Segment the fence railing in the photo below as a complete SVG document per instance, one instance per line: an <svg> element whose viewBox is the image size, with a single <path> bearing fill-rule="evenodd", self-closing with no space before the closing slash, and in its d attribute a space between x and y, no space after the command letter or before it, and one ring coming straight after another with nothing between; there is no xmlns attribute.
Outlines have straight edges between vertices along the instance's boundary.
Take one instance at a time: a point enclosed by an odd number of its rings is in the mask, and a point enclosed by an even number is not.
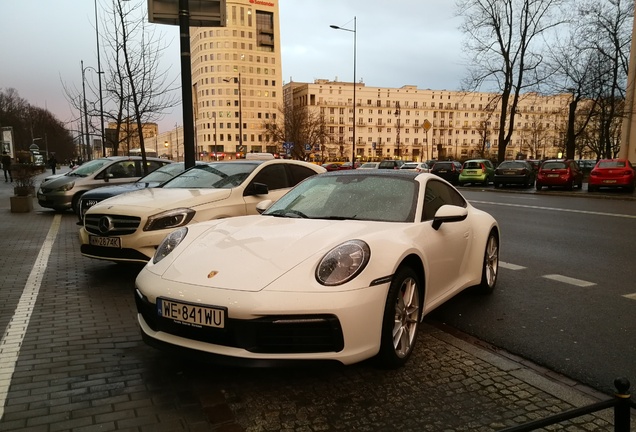
<svg viewBox="0 0 636 432"><path fill-rule="evenodd" d="M575 418L593 413L610 408L614 408L614 432L630 432L630 412L631 408L636 408L636 403L631 399L630 390L630 383L628 379L624 378L618 378L614 380L614 384L616 391L613 398L608 400L599 402L570 410L538 420L526 423L516 426L500 430L500 432L526 432L535 430L544 427L556 424Z"/></svg>

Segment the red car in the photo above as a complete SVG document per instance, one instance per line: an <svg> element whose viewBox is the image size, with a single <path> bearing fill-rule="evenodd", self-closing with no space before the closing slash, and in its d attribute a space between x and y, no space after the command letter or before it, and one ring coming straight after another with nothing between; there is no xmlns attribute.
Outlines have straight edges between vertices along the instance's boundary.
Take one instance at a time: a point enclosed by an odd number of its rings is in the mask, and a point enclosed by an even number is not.
<svg viewBox="0 0 636 432"><path fill-rule="evenodd" d="M583 173L575 161L568 159L550 159L544 161L539 169L536 179L536 190L539 191L545 186L549 188L556 187L562 187L568 190L572 190L575 186L580 189L582 188L583 178Z"/></svg>
<svg viewBox="0 0 636 432"><path fill-rule="evenodd" d="M596 191L600 188L625 188L628 192L633 193L635 189L635 171L629 160L623 159L601 159L596 164L590 173L588 183L588 191L592 192Z"/></svg>

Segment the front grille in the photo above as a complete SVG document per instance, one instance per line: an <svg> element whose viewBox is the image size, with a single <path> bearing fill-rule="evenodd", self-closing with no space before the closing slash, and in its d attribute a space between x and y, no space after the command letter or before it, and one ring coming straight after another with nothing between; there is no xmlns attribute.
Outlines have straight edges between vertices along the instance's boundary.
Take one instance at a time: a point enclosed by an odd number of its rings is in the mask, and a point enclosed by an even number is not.
<svg viewBox="0 0 636 432"><path fill-rule="evenodd" d="M90 233L95 235L111 237L112 236L132 235L140 225L141 217L98 214L86 214L84 220L84 225L86 230ZM106 217L110 218L111 228L105 232L100 229L100 218Z"/></svg>
<svg viewBox="0 0 636 432"><path fill-rule="evenodd" d="M203 342L239 348L256 353L267 353L271 354L298 353L339 352L344 348L344 340L340 323L336 316L327 314L313 315L294 315L266 317L250 320L227 319L225 329L188 327L157 316L156 307L145 298L141 299L136 292L135 297L138 312L142 315L147 324L155 331L161 331L178 336Z"/></svg>
<svg viewBox="0 0 636 432"><path fill-rule="evenodd" d="M85 215L86 211L93 206L102 201L102 199L87 198L85 199L81 199L80 202L80 213L81 215Z"/></svg>

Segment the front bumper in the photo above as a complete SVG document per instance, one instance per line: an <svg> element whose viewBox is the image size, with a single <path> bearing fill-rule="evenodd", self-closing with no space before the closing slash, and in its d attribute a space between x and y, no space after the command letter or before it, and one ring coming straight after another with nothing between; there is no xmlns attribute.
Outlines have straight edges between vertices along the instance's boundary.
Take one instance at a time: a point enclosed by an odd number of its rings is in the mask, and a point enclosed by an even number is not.
<svg viewBox="0 0 636 432"><path fill-rule="evenodd" d="M44 194L38 189L37 195L38 203L41 207L55 209L71 209L72 205L72 195L68 194L64 192L55 192Z"/></svg>
<svg viewBox="0 0 636 432"><path fill-rule="evenodd" d="M176 349L192 350L205 354L254 362L292 361L297 360L337 361L343 364L352 364L374 356L379 351L381 327L384 307L389 283L357 290L326 293L313 293L272 291L248 292L203 288L197 303L227 308L227 320L223 329L190 326L156 315L156 297L148 292L163 294L171 290L158 288L166 284L175 285L146 270L142 270L137 279L137 289L135 295L140 328L145 340L151 345Z"/></svg>
<svg viewBox="0 0 636 432"><path fill-rule="evenodd" d="M120 262L126 262L145 263L153 257L157 247L169 232L168 230L156 231L142 231L140 227L132 234L127 235L111 236L119 238L120 247L108 247L91 244L90 237L93 235L88 232L84 226L79 230L80 244L81 242L80 251L86 257L104 260Z"/></svg>

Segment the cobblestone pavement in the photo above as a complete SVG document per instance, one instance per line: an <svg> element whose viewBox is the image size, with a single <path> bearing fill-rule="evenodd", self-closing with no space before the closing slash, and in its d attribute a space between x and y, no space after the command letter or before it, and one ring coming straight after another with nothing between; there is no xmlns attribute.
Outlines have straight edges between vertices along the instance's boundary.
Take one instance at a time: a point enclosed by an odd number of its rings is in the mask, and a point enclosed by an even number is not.
<svg viewBox="0 0 636 432"><path fill-rule="evenodd" d="M346 367L336 366L259 369L222 368L173 357L144 345L138 332L133 295L134 279L138 269L83 258L79 253L76 219L71 213L59 214L40 208L35 200L33 213L11 213L9 209L10 183L0 183L0 330L0 425L0 431L296 431L495 431L610 397L502 352L496 352L466 337L430 323L424 325L409 365L399 370L380 370L368 362ZM572 420L545 430L584 431L613 431L611 409Z"/></svg>

